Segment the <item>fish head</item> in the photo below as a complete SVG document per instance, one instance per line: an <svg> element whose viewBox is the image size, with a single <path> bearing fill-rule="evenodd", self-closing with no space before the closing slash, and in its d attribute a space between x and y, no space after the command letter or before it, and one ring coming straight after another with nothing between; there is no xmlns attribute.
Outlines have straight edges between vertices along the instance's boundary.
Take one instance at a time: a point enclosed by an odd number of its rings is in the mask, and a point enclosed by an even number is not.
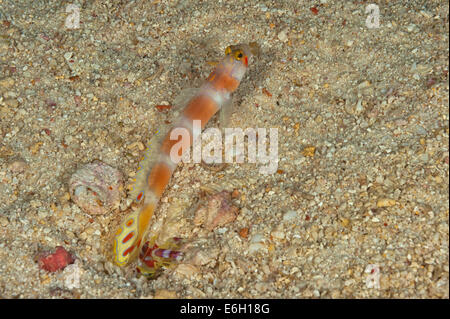
<svg viewBox="0 0 450 319"><path fill-rule="evenodd" d="M235 63L239 63L248 68L249 61L251 61L253 57L259 54L259 47L256 42L253 42L248 44L242 44L232 45L228 46L225 50L225 55L231 58Z"/></svg>

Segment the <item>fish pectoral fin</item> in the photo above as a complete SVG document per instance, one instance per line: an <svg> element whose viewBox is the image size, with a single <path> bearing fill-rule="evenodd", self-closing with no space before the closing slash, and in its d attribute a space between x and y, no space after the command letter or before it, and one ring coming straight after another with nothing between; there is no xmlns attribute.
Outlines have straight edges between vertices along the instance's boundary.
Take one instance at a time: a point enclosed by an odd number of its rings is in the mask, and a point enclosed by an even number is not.
<svg viewBox="0 0 450 319"><path fill-rule="evenodd" d="M206 61L207 64L213 67L215 67L221 62L217 61Z"/></svg>
<svg viewBox="0 0 450 319"><path fill-rule="evenodd" d="M219 126L221 130L229 126L231 119L231 115L233 111L233 99L231 98L223 104L220 109L219 114Z"/></svg>

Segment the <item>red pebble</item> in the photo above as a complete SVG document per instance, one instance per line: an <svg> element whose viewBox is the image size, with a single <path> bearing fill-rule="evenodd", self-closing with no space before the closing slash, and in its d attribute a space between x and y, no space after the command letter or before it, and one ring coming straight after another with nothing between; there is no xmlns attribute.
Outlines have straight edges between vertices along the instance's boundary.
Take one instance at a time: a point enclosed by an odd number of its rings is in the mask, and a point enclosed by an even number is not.
<svg viewBox="0 0 450 319"><path fill-rule="evenodd" d="M319 11L316 7L312 7L311 9L310 7L311 12L315 15L317 15Z"/></svg>
<svg viewBox="0 0 450 319"><path fill-rule="evenodd" d="M81 103L81 97L76 95L74 96L74 100L77 106L78 105Z"/></svg>
<svg viewBox="0 0 450 319"><path fill-rule="evenodd" d="M169 110L173 107L170 105L157 105L155 106L158 111L160 112L168 110Z"/></svg>
<svg viewBox="0 0 450 319"><path fill-rule="evenodd" d="M38 259L38 263L40 268L46 270L50 272L55 272L63 269L68 265L74 263L74 259L62 246L58 246L53 254L47 253L42 254Z"/></svg>
<svg viewBox="0 0 450 319"><path fill-rule="evenodd" d="M262 93L263 93L269 97L272 97L272 95L266 88L262 88Z"/></svg>

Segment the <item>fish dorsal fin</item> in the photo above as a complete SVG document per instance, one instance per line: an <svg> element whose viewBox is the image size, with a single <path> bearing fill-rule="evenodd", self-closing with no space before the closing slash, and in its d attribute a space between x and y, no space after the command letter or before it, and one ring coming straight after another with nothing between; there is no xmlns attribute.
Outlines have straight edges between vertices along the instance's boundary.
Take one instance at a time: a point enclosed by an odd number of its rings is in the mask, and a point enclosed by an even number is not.
<svg viewBox="0 0 450 319"><path fill-rule="evenodd" d="M147 189L147 179L150 172L156 161L159 159L161 143L171 128L171 125L166 125L165 128L158 130L148 143L147 148L145 149L143 157L140 162L137 171L133 186L130 194L137 203L141 202L145 196L145 192ZM191 99L198 94L199 90L198 88L188 88L182 90L178 96L174 100L172 104L173 108L173 112L172 115L174 119L179 118L179 115Z"/></svg>
<svg viewBox="0 0 450 319"><path fill-rule="evenodd" d="M199 91L199 88L185 88L176 96L173 102L174 112L180 112L185 108L189 101L197 95ZM173 114L176 115L178 114Z"/></svg>
<svg viewBox="0 0 450 319"><path fill-rule="evenodd" d="M148 184L147 180L148 176L156 161L158 161L160 153L160 148L162 141L170 128L170 125L165 125L167 126L157 131L148 143L140 162L137 170L132 189L130 192L130 196L138 203L142 201L145 196L145 192L148 188L147 184Z"/></svg>

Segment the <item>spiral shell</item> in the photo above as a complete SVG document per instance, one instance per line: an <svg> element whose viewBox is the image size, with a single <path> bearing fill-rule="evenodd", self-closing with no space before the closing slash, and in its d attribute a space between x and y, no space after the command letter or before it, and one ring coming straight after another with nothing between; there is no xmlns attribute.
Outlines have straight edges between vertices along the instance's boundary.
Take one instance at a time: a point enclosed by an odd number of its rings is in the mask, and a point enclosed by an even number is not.
<svg viewBox="0 0 450 319"><path fill-rule="evenodd" d="M207 230L212 231L214 228L223 226L235 220L239 212L239 208L231 202L231 193L227 191L222 191L213 195L208 198L205 204L201 205L198 209L195 214L194 220L194 224L198 226L203 225Z"/></svg>
<svg viewBox="0 0 450 319"><path fill-rule="evenodd" d="M120 199L123 194L123 176L120 171L100 161L95 161L92 163L86 164L75 172L71 177L69 183L69 190L72 200L85 212L92 215L105 214L119 207Z"/></svg>

